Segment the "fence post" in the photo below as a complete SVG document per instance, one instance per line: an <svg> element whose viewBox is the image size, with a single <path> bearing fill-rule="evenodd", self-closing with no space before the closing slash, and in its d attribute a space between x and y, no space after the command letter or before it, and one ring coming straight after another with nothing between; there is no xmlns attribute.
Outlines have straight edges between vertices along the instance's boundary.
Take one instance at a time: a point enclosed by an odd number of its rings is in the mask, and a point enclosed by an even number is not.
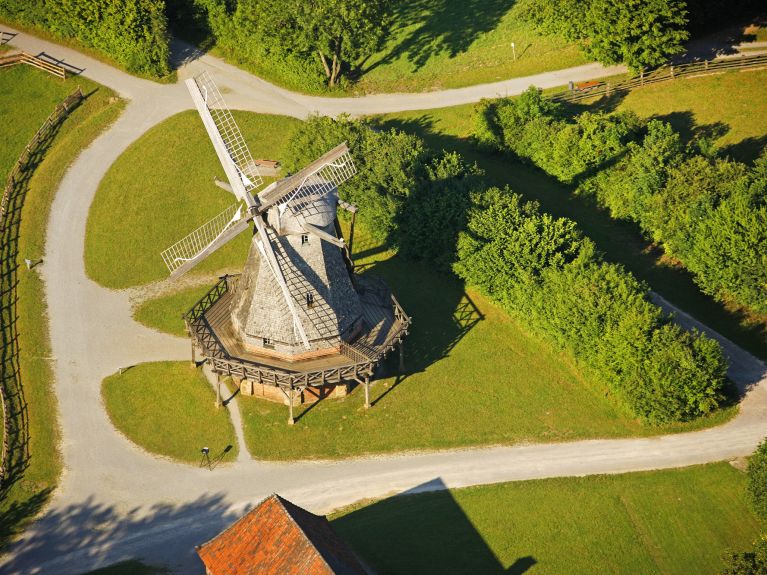
<svg viewBox="0 0 767 575"><path fill-rule="evenodd" d="M643 86L644 82L644 71L642 68L640 71L640 85Z"/></svg>
<svg viewBox="0 0 767 575"><path fill-rule="evenodd" d="M708 59L707 61L706 59L704 68L707 72L708 71L709 63Z"/></svg>
<svg viewBox="0 0 767 575"><path fill-rule="evenodd" d="M674 67L672 64L670 67L670 75L671 79L674 79Z"/></svg>

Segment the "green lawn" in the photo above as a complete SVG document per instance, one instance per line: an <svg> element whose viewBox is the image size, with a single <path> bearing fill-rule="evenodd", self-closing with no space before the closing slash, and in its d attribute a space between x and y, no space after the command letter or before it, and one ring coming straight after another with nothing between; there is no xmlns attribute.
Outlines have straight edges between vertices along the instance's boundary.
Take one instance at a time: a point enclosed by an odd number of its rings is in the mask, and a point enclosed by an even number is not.
<svg viewBox="0 0 767 575"><path fill-rule="evenodd" d="M721 555L729 548L747 550L763 528L745 503L745 475L724 462L676 470L517 482L390 498L365 506L348 508L331 516L333 528L381 575L403 573L473 573L493 574L530 572L544 574L597 573L623 574L715 574L722 569Z"/></svg>
<svg viewBox="0 0 767 575"><path fill-rule="evenodd" d="M235 196L213 185L214 176L224 179L224 173L197 113L189 111L177 115L154 127L130 146L112 166L101 183L89 213L85 253L86 274L99 283L109 288L123 288L166 278L168 274L160 255L162 251L234 203ZM254 156L277 159L298 121L290 118L235 112L235 116ZM248 233L242 235L194 269L198 273L210 272L241 263L247 255ZM118 253L121 260L132 262L130 266L113 265ZM114 218L115 206L119 206L120 218Z"/></svg>
<svg viewBox="0 0 767 575"><path fill-rule="evenodd" d="M564 441L595 437L642 436L695 429L723 423L738 411L732 406L695 422L658 427L648 427L631 418L605 388L597 387L582 377L569 356L559 353L527 332L498 307L473 290L465 291L460 282L398 257L375 244L359 228L355 235L355 264L385 279L406 311L413 317L413 325L405 342L406 376L398 382L396 353L385 364L390 376L377 380L371 387L371 400L376 405L366 412L362 389L357 389L345 399L328 399L296 410L297 424L287 427L287 406L238 395L248 449L254 457L266 459L327 458L416 449L437 449L477 445Z"/></svg>
<svg viewBox="0 0 767 575"><path fill-rule="evenodd" d="M667 299L761 358L767 358L767 319L745 314L740 310L728 308L700 292L689 273L665 259L662 250L644 240L638 227L632 223L613 220L608 213L587 200L574 197L571 189L536 169L502 156L479 153L471 141L473 104L435 110L406 112L384 116L380 120L383 125L396 127L419 134L435 149L456 150L485 170L489 181L497 185L508 185L515 191L540 202L543 210L554 215L573 218L609 260L621 263ZM630 109L645 117L660 115L670 120L688 136L698 129L707 129L717 121L730 127L717 142L738 159L750 160L758 147L764 148L767 137L767 100L764 87L767 83L767 70L731 73L669 82L636 90L621 101L603 102L594 105Z"/></svg>
<svg viewBox="0 0 767 575"><path fill-rule="evenodd" d="M206 285L183 289L176 292L142 302L134 311L134 319L147 326L164 332L183 337L187 335L184 322L182 316L211 289L215 282L212 279L210 285Z"/></svg>
<svg viewBox="0 0 767 575"><path fill-rule="evenodd" d="M202 446L209 446L211 460L233 461L238 450L233 427L226 409L215 407L216 394L200 370L191 366L188 362L157 362L140 364L106 378L102 385L102 395L110 418L115 427L136 444L153 453L189 463L200 463Z"/></svg>
<svg viewBox="0 0 767 575"><path fill-rule="evenodd" d="M4 87L0 94L0 120L5 138L0 149L0 171L4 188L7 173L26 144L59 102L79 85L89 97L63 122L28 183L18 227L12 227L2 239L3 305L15 296L15 304L8 315L3 311L3 320L16 321L13 332L3 325L3 359L10 374L21 382L27 406L30 464L0 502L0 547L4 547L44 505L56 483L61 467L57 446L58 434L44 291L39 275L35 272L28 272L23 263L23 258L38 259L42 257L51 202L64 172L80 151L117 118L123 107L113 92L80 76L63 82L26 66L0 71L0 80ZM18 339L14 343L5 339L14 332ZM16 271L7 276L7 266L16 267Z"/></svg>
<svg viewBox="0 0 767 575"><path fill-rule="evenodd" d="M382 49L361 62L354 80L346 89L339 88L329 93L333 95L358 95L370 93L417 92L460 87L503 80L581 65L588 62L576 46L557 37L538 35L532 26L522 20L519 7L514 0L415 0L396 3L393 25ZM279 63L271 61L244 61L235 53L214 46L213 52L270 81L298 91L306 91L306 86L293 76L283 72Z"/></svg>

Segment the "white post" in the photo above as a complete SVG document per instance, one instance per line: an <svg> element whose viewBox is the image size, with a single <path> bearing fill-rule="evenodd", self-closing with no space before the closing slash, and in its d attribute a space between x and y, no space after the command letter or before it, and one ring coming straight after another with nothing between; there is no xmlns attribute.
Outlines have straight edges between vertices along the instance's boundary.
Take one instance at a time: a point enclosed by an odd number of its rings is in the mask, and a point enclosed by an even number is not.
<svg viewBox="0 0 767 575"><path fill-rule="evenodd" d="M517 58L516 53L515 46L515 42L511 42L511 45L513 53L513 59L515 63Z"/></svg>

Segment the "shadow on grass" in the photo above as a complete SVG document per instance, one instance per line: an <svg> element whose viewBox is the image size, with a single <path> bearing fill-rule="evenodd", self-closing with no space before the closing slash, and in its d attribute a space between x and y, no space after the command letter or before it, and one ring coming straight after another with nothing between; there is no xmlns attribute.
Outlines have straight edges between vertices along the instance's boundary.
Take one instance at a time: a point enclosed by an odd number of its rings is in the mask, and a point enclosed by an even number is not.
<svg viewBox="0 0 767 575"><path fill-rule="evenodd" d="M515 5L515 0L468 0L458 3L448 0L415 0L411 2L397 2L392 27L395 36L397 28L408 26L423 21L422 25L404 35L381 60L366 68L362 65L356 74L361 75L374 69L378 66L391 63L404 55L413 66L414 71L423 67L431 57L446 54L451 58L468 50L472 43L481 35L495 29L502 18Z"/></svg>
<svg viewBox="0 0 767 575"><path fill-rule="evenodd" d="M528 165L509 155L483 153L467 138L460 138L439 131L435 117L428 112L411 119L389 118L377 122L383 129L392 127L420 135L433 150L458 151L468 162L475 162L484 170L489 184L499 186L509 185L514 191L540 203L542 210L556 217L566 217L576 221L583 232L594 241L606 260L621 264L662 296L700 321L758 357L767 359L767 323L751 316L745 310L728 307L702 292L695 283L692 274L678 264L669 261L660 247L645 239L641 230L635 223L611 219L609 212L597 206L592 199L574 195L574 187L565 186L535 167ZM688 121L678 115L677 121Z"/></svg>
<svg viewBox="0 0 767 575"><path fill-rule="evenodd" d="M437 478L401 494L372 504L333 520L332 527L359 552L366 562L371 563L381 575L389 573L453 573L501 575L522 575L538 563L533 556L518 557L508 568L502 564L441 480Z"/></svg>
<svg viewBox="0 0 767 575"><path fill-rule="evenodd" d="M149 565L171 563L178 572L189 573L203 572L202 564L195 554L194 548L215 536L239 517L239 513L234 513L222 494L208 494L186 504L156 504L149 507L136 506L127 510L101 503L94 497L67 506L54 508L45 513L25 535L25 540L9 550L11 554L2 568L3 573L10 575L34 573L57 573L76 565L84 572L123 562L132 557L139 557Z"/></svg>

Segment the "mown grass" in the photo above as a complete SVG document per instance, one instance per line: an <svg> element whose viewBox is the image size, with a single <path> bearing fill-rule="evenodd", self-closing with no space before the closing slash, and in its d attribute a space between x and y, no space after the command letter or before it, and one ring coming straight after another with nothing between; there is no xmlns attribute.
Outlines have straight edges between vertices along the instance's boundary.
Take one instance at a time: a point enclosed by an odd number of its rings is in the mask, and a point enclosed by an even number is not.
<svg viewBox="0 0 767 575"><path fill-rule="evenodd" d="M102 396L109 416L114 426L133 442L152 453L189 463L199 463L201 459L201 447L209 446L211 460L233 461L238 450L233 427L226 409L215 407L216 395L200 369L193 367L187 362L154 362L141 364L106 378L102 384Z"/></svg>
<svg viewBox="0 0 767 575"><path fill-rule="evenodd" d="M63 82L28 67L17 67L0 72L4 88L0 93L0 115L5 132L12 134L1 149L3 185L7 171L23 148L58 102L80 85L88 97L63 123L28 184L19 230L16 265L15 306L16 332L18 336L18 372L27 405L27 422L29 433L29 465L0 502L0 547L21 530L45 503L57 480L61 467L57 445L59 437L44 292L44 287L37 272L25 270L24 258L38 260L44 256L46 229L52 200L65 171L81 150L92 142L121 112L124 104L115 98L115 93L84 78L74 78ZM11 297L12 292L7 292L4 297Z"/></svg>
<svg viewBox="0 0 767 575"><path fill-rule="evenodd" d="M361 61L351 75L352 82L328 92L333 95L356 95L369 93L416 92L460 87L524 76L580 65L588 62L575 45L556 37L539 35L521 17L521 11L515 0L416 0L397 3L391 30L382 49ZM311 90L301 79L285 73L280 63L266 59L262 61L245 61L235 51L214 47L213 52L272 82L297 91Z"/></svg>
<svg viewBox="0 0 767 575"><path fill-rule="evenodd" d="M561 478L500 484L390 498L375 503L341 510L330 517L333 527L380 575L400 573L474 573L493 574L526 572L558 574L585 573L665 574L716 573L723 567L721 556L728 549L748 549L762 527L745 502L745 475L724 462L675 470L577 478Z"/></svg>
<svg viewBox="0 0 767 575"><path fill-rule="evenodd" d="M112 166L102 181L89 213L85 251L85 264L87 275L99 283L109 288L125 288L165 278L168 273L160 256L162 251L234 203L235 196L213 185L214 176L225 179L222 169L197 113L190 111L174 116L151 129L129 147ZM254 156L280 160L281 150L299 121L290 118L234 112L235 116ZM247 255L248 233L242 235L199 265L195 272L209 272L241 263ZM121 261L131 261L130 267L113 265L118 254ZM114 218L115 206L119 206L120 218Z"/></svg>
<svg viewBox="0 0 767 575"><path fill-rule="evenodd" d="M185 325L182 316L213 287L213 281L212 284L183 289L170 294L142 302L134 311L134 319L147 326L173 335L182 336L187 336Z"/></svg>
<svg viewBox="0 0 767 575"><path fill-rule="evenodd" d="M494 444L566 441L585 438L643 436L697 429L723 423L738 411L731 407L690 423L651 428L630 417L609 391L583 378L568 355L556 351L547 343L531 336L506 313L473 290L466 290L458 280L431 271L428 267L403 260L369 239L359 227L355 235L356 265L383 278L414 321L405 345L406 372L398 379L396 352L386 363L387 374L370 387L374 407L365 411L363 392L358 387L346 399L329 399L297 409L295 426L286 426L287 407L252 397L238 396L247 446L252 456L265 459L328 458L416 449L437 449Z"/></svg>
<svg viewBox="0 0 767 575"><path fill-rule="evenodd" d="M381 124L420 134L434 149L455 150L485 170L489 182L501 186L509 185L513 190L540 202L543 211L575 220L584 232L595 241L608 260L620 263L670 301L757 356L767 359L767 320L723 304L701 293L688 272L663 256L663 250L644 239L638 227L630 222L613 220L608 213L587 200L574 196L571 189L536 169L508 157L479 152L471 141L473 104L435 110L406 112L380 117ZM710 127L717 122L730 128L715 141L736 158L747 161L767 144L767 100L764 88L767 83L767 71L761 70L685 79L637 89L624 98L619 97L594 103L593 108L633 110L643 117L659 116L672 122L687 138L697 133L718 133ZM587 108L580 105L574 112Z"/></svg>

